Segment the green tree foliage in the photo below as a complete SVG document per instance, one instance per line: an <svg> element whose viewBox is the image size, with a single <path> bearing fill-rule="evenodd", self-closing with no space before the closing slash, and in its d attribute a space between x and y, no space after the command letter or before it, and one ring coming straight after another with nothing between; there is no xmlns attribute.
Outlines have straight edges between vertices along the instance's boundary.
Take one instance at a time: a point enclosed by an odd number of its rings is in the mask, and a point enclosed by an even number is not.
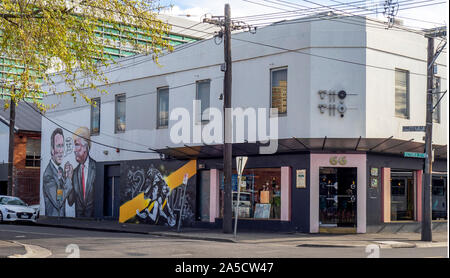
<svg viewBox="0 0 450 278"><path fill-rule="evenodd" d="M159 54L166 49L172 50L168 40L163 37L169 33L170 27L157 18L157 13L161 8L156 0L0 0L0 53L9 69L8 74L3 75L0 79L1 85L10 95L11 99L16 103L25 99L31 99L43 111L48 108L39 103L39 98L51 92L55 85L56 76L71 89L64 93L70 93L76 100L79 95L87 102L91 103L89 96L81 92L81 88L97 88L95 84L107 84L108 80L103 72L109 65L113 64L112 58L104 53L104 45L118 43L98 36L95 31L99 28L106 29L119 34L120 42L140 52L151 56L157 64ZM147 44L138 43L137 38L143 37L149 40ZM83 82L79 82L80 77L83 77ZM40 86L43 82L48 86ZM50 73L59 72L57 75Z"/></svg>

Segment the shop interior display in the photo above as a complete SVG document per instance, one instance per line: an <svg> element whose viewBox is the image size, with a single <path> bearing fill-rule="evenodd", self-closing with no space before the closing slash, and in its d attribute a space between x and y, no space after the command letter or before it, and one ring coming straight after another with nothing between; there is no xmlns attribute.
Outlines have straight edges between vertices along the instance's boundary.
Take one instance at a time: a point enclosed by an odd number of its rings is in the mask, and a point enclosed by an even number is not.
<svg viewBox="0 0 450 278"><path fill-rule="evenodd" d="M277 168L266 168L262 169L247 169L243 172L240 191L240 200L238 213L238 217L242 219L280 219L281 213L281 169ZM235 172L232 176L233 204L233 216L234 218L238 192L238 176ZM221 206L221 214L223 217L223 179L222 177L220 198Z"/></svg>

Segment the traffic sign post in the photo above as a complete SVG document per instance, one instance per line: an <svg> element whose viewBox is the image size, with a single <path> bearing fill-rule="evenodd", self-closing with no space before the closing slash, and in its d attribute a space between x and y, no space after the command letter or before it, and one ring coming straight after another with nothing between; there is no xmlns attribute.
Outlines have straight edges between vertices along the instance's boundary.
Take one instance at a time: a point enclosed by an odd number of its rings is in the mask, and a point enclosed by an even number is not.
<svg viewBox="0 0 450 278"><path fill-rule="evenodd" d="M236 239L237 233L237 223L239 211L240 197L240 191L242 175L243 169L244 169L248 159L248 157L236 157L236 164L238 175L238 182L237 186L238 192L236 204L235 215L234 238L235 237Z"/></svg>

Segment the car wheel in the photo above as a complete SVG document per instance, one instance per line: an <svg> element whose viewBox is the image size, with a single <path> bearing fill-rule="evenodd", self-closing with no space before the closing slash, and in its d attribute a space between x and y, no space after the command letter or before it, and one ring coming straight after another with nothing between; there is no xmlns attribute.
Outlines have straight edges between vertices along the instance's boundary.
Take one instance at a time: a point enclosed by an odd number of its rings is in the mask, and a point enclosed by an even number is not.
<svg viewBox="0 0 450 278"><path fill-rule="evenodd" d="M3 215L1 211L0 212L0 223L4 222L3 221Z"/></svg>

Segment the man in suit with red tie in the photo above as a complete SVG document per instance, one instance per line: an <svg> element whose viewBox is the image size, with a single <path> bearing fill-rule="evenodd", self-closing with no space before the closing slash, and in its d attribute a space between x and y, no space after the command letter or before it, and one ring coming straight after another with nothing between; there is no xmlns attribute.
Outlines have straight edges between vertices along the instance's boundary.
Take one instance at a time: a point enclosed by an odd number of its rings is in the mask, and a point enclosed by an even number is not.
<svg viewBox="0 0 450 278"><path fill-rule="evenodd" d="M80 127L75 132L73 137L74 141L74 152L77 163L78 161L78 165L74 170L72 179L73 185L73 189L68 199L69 205L73 205L75 202L75 207L76 217L94 217L94 189L96 165L96 161L89 156L90 145L91 146L89 129L85 127Z"/></svg>

